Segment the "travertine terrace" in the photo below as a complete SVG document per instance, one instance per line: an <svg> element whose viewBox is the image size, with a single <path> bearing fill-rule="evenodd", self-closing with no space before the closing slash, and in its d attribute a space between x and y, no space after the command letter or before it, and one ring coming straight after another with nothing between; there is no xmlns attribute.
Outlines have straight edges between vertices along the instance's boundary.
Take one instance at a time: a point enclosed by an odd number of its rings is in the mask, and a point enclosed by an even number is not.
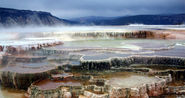
<svg viewBox="0 0 185 98"><path fill-rule="evenodd" d="M72 31L56 32L46 32L37 38L33 38L21 39L14 42L10 41L6 43L0 42L1 58L0 78L2 87L17 89L25 89L25 93L24 96L32 98L41 98L45 97L62 98L137 98L160 97L171 96L184 97L185 91L184 93L185 69L185 31L176 29L157 29L145 28L147 29L130 30L121 29L105 30ZM26 42L19 43L24 40Z"/></svg>

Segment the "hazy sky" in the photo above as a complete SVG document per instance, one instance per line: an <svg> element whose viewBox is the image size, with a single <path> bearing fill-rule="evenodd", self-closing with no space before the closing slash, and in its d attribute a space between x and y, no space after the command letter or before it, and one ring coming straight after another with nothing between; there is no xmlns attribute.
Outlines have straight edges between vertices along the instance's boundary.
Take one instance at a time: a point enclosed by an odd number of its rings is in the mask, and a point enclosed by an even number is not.
<svg viewBox="0 0 185 98"><path fill-rule="evenodd" d="M109 16L107 17L116 16L134 15L143 14L162 14L181 13L185 13L185 0L0 0L0 7L4 7L21 9L38 10L51 12L52 14L62 18L82 17L83 16Z"/></svg>

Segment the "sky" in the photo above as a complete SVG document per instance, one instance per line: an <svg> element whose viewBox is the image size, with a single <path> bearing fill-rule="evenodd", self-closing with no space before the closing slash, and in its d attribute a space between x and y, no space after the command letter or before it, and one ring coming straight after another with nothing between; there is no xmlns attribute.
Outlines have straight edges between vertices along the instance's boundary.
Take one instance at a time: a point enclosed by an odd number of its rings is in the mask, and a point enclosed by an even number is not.
<svg viewBox="0 0 185 98"><path fill-rule="evenodd" d="M108 17L121 16L135 15L146 14L168 14L185 13L185 0L0 0L0 7L12 8L19 9L33 10L40 11L45 11L49 12L58 17L67 19L71 18L89 16L104 16Z"/></svg>

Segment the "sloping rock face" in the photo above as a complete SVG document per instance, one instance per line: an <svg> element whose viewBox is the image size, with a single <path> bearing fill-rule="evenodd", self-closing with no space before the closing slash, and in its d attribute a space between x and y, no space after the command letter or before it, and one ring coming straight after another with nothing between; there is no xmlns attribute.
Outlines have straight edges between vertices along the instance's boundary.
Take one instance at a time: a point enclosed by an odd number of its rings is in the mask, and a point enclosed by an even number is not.
<svg viewBox="0 0 185 98"><path fill-rule="evenodd" d="M0 24L4 26L16 26L18 25L22 26L29 25L56 25L67 24L69 23L65 20L60 19L54 16L47 12L36 11L24 10L20 10L5 8L0 8Z"/></svg>
<svg viewBox="0 0 185 98"><path fill-rule="evenodd" d="M178 81L184 81L185 79L185 69L173 70L172 68L171 70L159 71L151 72L152 74L161 75L162 76L168 74L170 74L172 77L173 82ZM149 72L149 73L150 73L150 72Z"/></svg>
<svg viewBox="0 0 185 98"><path fill-rule="evenodd" d="M9 63L10 62L22 62L29 63L38 62L42 62L42 61L47 59L47 57L43 56L27 56L13 55L4 55L2 58L2 64L5 65Z"/></svg>
<svg viewBox="0 0 185 98"><path fill-rule="evenodd" d="M7 67L0 70L0 75L1 85L6 86L4 87L8 87L20 89L27 89L30 85L32 83L37 80L42 79L44 79L51 75L53 73L55 73L56 68L54 67L37 68L35 69L34 67L33 69L31 68L18 67L14 66L16 67Z"/></svg>
<svg viewBox="0 0 185 98"><path fill-rule="evenodd" d="M88 38L86 37L93 38L104 38L108 37L113 38L154 38L161 39L165 39L168 35L169 34L165 33L160 32L160 33L153 31L128 31L116 32L106 31L108 32L104 31L100 32L96 31L98 32L94 32L78 33L78 32L72 35L72 37L84 37Z"/></svg>
<svg viewBox="0 0 185 98"><path fill-rule="evenodd" d="M47 78L51 76L51 74L56 73L58 68L57 66L52 64L47 61L47 57L45 56L38 56L33 53L38 52L34 50L42 49L40 48L44 47L48 47L58 45L64 44L61 41L57 40L46 40L38 41L30 40L20 43L18 42L20 41L14 42L10 41L9 43L6 43L0 46L0 47L4 49L2 50L4 53L1 57L1 62L0 77L1 85L7 87L19 89L26 89L35 81ZM20 51L24 51L25 52L20 52Z"/></svg>
<svg viewBox="0 0 185 98"><path fill-rule="evenodd" d="M7 41L7 42L5 41L6 44L0 45L0 51L12 54L23 54L29 51L33 51L38 50L44 47L50 47L58 45L62 45L64 43L59 40L41 40L43 41L39 40L38 41L32 40L24 40L22 41Z"/></svg>
<svg viewBox="0 0 185 98"><path fill-rule="evenodd" d="M85 60L81 59L81 69L84 70L104 70L111 69L111 67L115 67L128 66L132 64L159 64L172 65L176 65L185 66L185 60L184 58L176 57L171 57L155 56L129 56L131 57L116 58L112 58L104 60Z"/></svg>
<svg viewBox="0 0 185 98"><path fill-rule="evenodd" d="M5 55L7 56L3 56L3 63L4 67L0 69L0 75L1 85L7 87L21 89L27 89L30 85L32 83L37 80L41 79L45 79L46 78L56 71L57 68L54 66L53 66L43 63L46 59L46 57L40 56L21 56ZM38 63L39 64L43 64L40 66L33 66Z"/></svg>

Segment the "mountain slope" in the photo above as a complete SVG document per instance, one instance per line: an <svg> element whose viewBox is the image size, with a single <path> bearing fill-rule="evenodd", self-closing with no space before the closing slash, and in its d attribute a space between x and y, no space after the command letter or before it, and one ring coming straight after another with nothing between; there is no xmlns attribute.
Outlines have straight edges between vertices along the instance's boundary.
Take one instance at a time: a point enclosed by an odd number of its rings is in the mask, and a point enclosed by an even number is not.
<svg viewBox="0 0 185 98"><path fill-rule="evenodd" d="M175 14L171 15L141 15L131 16L115 17L107 19L108 18L102 19L102 18L98 20L96 19L94 20L86 18L80 18L80 20L78 20L78 22L83 21L83 23L87 24L102 25L122 25L135 24L139 24L156 25L171 25L184 24L185 22L185 14Z"/></svg>
<svg viewBox="0 0 185 98"><path fill-rule="evenodd" d="M35 11L25 10L21 10L6 8L0 8L0 24L3 26L13 26L18 25L22 26L29 25L53 25L64 24L68 24L68 21L63 19L60 19L54 16L47 12Z"/></svg>
<svg viewBox="0 0 185 98"><path fill-rule="evenodd" d="M47 12L37 11L25 10L21 10L6 8L0 8L0 26L16 26L37 25L45 25L49 26L58 25L69 25L67 24L74 25L119 25L138 24L157 25L169 25L184 24L185 22L185 14L181 14L165 15L140 15L132 16L114 17L100 17L96 16L86 17L82 17L69 20L61 19L54 16Z"/></svg>
<svg viewBox="0 0 185 98"><path fill-rule="evenodd" d="M76 21L81 24L92 24L92 25L97 22L105 20L109 20L117 18L115 17L108 17L94 16L88 16L86 17L82 17L69 19L69 20Z"/></svg>

